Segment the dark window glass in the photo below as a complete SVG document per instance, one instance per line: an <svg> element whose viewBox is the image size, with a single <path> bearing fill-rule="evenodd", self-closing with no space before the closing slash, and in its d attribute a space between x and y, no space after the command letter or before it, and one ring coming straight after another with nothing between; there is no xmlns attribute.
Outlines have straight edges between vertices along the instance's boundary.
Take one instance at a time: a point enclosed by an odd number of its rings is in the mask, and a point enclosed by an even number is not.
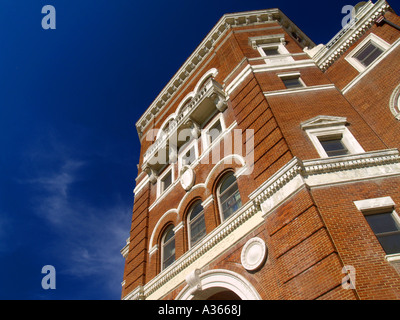
<svg viewBox="0 0 400 320"><path fill-rule="evenodd" d="M170 265L175 261L175 235L173 229L173 227L170 227L166 232L164 237L163 244L163 269L167 268Z"/></svg>
<svg viewBox="0 0 400 320"><path fill-rule="evenodd" d="M386 254L400 253L400 227L398 223L394 219L392 215L392 211L388 211L390 212L378 213L380 214L364 215L371 228L373 232L374 232Z"/></svg>
<svg viewBox="0 0 400 320"><path fill-rule="evenodd" d="M219 199L222 212L223 219L227 218L239 209L242 205L240 195L237 184L236 179L231 172L224 180L221 185L219 192Z"/></svg>
<svg viewBox="0 0 400 320"><path fill-rule="evenodd" d="M216 140L219 135L221 134L222 130L221 124L219 120L209 129L208 134L210 138L210 143L211 143Z"/></svg>
<svg viewBox="0 0 400 320"><path fill-rule="evenodd" d="M280 53L279 54L278 48L273 48L274 47L270 48L263 48L264 53L268 56L270 56L279 55Z"/></svg>
<svg viewBox="0 0 400 320"><path fill-rule="evenodd" d="M205 221L203 208L200 202L200 201L196 203L195 203L192 208L189 216L190 236L190 241L192 247L195 244L202 238L206 235Z"/></svg>
<svg viewBox="0 0 400 320"><path fill-rule="evenodd" d="M162 191L166 190L171 184L172 182L172 171L169 171L162 179Z"/></svg>
<svg viewBox="0 0 400 320"><path fill-rule="evenodd" d="M286 87L286 88L291 89L289 88L303 87L303 85L298 77L296 78L283 78L282 80Z"/></svg>
<svg viewBox="0 0 400 320"><path fill-rule="evenodd" d="M368 66L380 56L383 52L383 50L374 45L374 44L370 42L364 46L354 57L362 64L366 67Z"/></svg>
<svg viewBox="0 0 400 320"><path fill-rule="evenodd" d="M349 153L347 149L344 145L342 141L342 138L333 138L329 139L320 139L320 142L325 151L329 157L343 155L345 155Z"/></svg>

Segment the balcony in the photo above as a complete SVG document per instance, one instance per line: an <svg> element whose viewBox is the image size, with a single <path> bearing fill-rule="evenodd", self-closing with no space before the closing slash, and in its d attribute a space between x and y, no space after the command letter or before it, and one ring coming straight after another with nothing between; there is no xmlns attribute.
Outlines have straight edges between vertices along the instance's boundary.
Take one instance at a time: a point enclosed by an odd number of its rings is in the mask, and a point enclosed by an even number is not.
<svg viewBox="0 0 400 320"><path fill-rule="evenodd" d="M155 141L147 150L143 156L143 163L142 168L149 176L152 183L156 182L156 177L166 164L175 163L177 159L177 155L179 148L188 140L182 140L179 134L183 129L189 129L185 132L190 132L191 138L199 138L201 129L208 120L217 112L222 112L227 108L226 95L222 87L214 78L210 77L199 89L191 99L178 110L176 115L163 126Z"/></svg>

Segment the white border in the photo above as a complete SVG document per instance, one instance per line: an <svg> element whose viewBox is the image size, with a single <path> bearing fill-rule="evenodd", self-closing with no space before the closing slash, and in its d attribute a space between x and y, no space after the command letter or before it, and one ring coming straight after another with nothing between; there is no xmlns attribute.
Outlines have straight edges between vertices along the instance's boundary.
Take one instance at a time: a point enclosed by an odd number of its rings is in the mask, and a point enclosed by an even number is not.
<svg viewBox="0 0 400 320"><path fill-rule="evenodd" d="M349 62L349 64L353 66L357 71L362 72L366 70L367 69L371 69L375 67L379 62L380 61L380 57L383 56L386 51L390 48L390 44L385 41L373 33L370 34L354 48L345 58L345 60ZM360 63L355 57L359 52L370 40L375 46L379 48L383 51L380 56L376 59L368 66L367 67Z"/></svg>
<svg viewBox="0 0 400 320"><path fill-rule="evenodd" d="M354 154L366 152L365 151L351 133L348 128L343 125L341 126L335 126L323 128L305 129L307 134L317 151L319 155L323 158L327 158L329 157L325 151L319 139L319 138L328 136L341 135L342 137L342 141L345 146L349 152L349 153Z"/></svg>

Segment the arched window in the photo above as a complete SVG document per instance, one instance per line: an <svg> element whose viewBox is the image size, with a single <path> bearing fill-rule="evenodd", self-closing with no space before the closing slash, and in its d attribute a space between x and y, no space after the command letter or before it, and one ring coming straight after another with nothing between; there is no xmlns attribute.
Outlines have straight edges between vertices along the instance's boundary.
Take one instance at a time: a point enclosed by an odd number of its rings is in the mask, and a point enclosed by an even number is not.
<svg viewBox="0 0 400 320"><path fill-rule="evenodd" d="M163 270L173 263L175 260L175 235L172 224L164 233L161 243L162 249L161 253L162 269Z"/></svg>
<svg viewBox="0 0 400 320"><path fill-rule="evenodd" d="M238 188L237 181L232 171L223 178L218 188L217 193L220 211L223 220L227 219L230 216L239 209L242 205L240 195Z"/></svg>
<svg viewBox="0 0 400 320"><path fill-rule="evenodd" d="M206 235L205 221L204 214L204 210L200 200L193 204L188 215L188 220L189 240L189 244L191 248L193 246Z"/></svg>

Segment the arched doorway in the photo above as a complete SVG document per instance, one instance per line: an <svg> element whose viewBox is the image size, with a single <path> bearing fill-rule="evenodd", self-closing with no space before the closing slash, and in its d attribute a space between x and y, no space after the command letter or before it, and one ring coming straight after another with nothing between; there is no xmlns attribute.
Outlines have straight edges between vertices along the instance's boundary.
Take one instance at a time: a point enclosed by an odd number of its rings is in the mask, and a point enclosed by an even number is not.
<svg viewBox="0 0 400 320"><path fill-rule="evenodd" d="M256 290L249 281L242 276L230 270L216 269L201 273L197 271L195 280L191 279L191 280L178 295L176 299L179 300L260 300L261 298Z"/></svg>

